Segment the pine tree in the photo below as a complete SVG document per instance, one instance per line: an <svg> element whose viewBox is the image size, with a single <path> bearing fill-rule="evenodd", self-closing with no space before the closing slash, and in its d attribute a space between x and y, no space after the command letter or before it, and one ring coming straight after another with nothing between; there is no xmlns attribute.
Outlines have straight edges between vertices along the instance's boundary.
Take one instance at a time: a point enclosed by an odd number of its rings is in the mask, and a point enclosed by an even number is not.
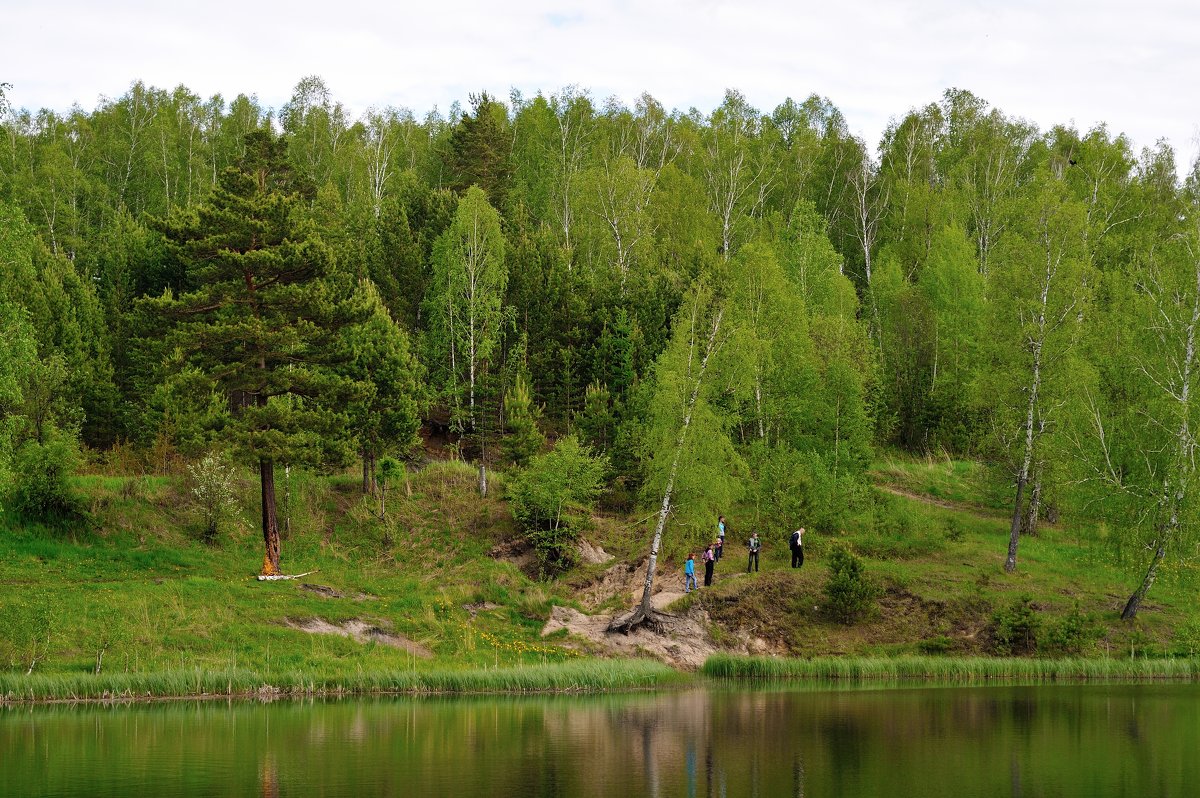
<svg viewBox="0 0 1200 798"><path fill-rule="evenodd" d="M353 380L336 375L326 362L338 329L362 315L350 305L347 281L336 273L331 252L298 212L303 185L294 176L285 156L286 144L263 129L247 135L245 156L237 167L225 170L210 200L194 212L160 226L172 254L182 265L188 287L177 295L169 291L147 304L172 325L166 340L166 369L173 375L201 375L203 388L226 399L225 410L210 421L214 432L259 466L265 575L279 573L280 539L276 508L274 470L276 463L313 464L344 460L348 441L345 416L339 411L355 388Z"/></svg>
<svg viewBox="0 0 1200 798"><path fill-rule="evenodd" d="M501 444L503 454L506 460L518 466L524 467L530 458L538 454L545 442L545 437L539 429L537 422L541 412L533 403L529 381L524 375L518 374L511 388L504 394L504 406L507 432Z"/></svg>

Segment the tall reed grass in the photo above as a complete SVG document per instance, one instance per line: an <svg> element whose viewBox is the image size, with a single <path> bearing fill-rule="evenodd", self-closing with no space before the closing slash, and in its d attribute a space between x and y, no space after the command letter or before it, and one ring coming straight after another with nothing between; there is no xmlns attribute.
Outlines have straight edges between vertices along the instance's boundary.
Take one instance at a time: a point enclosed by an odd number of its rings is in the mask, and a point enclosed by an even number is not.
<svg viewBox="0 0 1200 798"><path fill-rule="evenodd" d="M526 693L591 692L659 687L682 683L688 677L660 663L646 660L584 660L562 663L487 670L402 670L344 673L314 673L298 672L267 675L247 669L211 670L179 670L153 673L73 674L0 674L0 702L131 700L174 697L237 696L289 696L398 693L419 694Z"/></svg>
<svg viewBox="0 0 1200 798"><path fill-rule="evenodd" d="M764 657L746 657L718 654L708 658L700 672L706 676L724 679L769 679L886 680L917 679L950 682L982 682L992 680L1049 681L1097 680L1200 680L1200 659L1062 659L911 657L881 658L846 657L826 657L807 659Z"/></svg>

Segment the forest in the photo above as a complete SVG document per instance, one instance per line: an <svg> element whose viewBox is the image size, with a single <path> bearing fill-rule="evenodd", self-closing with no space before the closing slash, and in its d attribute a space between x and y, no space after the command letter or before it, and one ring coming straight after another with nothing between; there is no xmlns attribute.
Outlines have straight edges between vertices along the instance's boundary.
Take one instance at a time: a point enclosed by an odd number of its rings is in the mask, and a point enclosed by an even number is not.
<svg viewBox="0 0 1200 798"><path fill-rule="evenodd" d="M654 511L671 495L666 537L677 548L704 542L720 512L739 505L762 533L783 537L797 525L832 531L853 523L872 499L867 471L877 453L896 450L982 461L1012 514L1006 569L1018 570L1021 538L1064 517L1102 521L1107 551L1131 573L1123 616L1133 618L1159 575L1197 555L1196 384L1200 370L1200 172L1162 143L1141 150L1108 128L1038 127L961 88L896 115L879 142L864 142L830 100L817 95L758 110L732 89L715 110L669 110L647 93L630 105L573 87L534 96L478 94L441 112L378 106L355 117L318 77L305 77L278 110L245 93L231 100L133 83L123 96L65 112L11 108L0 91L0 469L5 512L45 520L74 518L69 477L106 458L172 474L219 457L252 469L261 487L265 575L280 571L277 472L361 470L362 491L385 495L394 474L433 448L478 467L482 492L492 469L509 471L508 496L549 570L570 565L580 509L594 501L634 516Z"/></svg>

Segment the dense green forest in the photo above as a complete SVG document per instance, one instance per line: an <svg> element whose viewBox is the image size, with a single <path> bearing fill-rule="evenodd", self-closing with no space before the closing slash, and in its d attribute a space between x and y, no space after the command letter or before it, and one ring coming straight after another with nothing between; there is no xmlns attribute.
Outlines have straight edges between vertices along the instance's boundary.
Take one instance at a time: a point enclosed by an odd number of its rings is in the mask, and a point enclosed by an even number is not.
<svg viewBox="0 0 1200 798"><path fill-rule="evenodd" d="M478 466L515 468L508 493L549 568L569 564L575 509L595 499L627 512L655 509L671 487L670 539L693 545L711 534L716 514L734 505L753 508L754 525L777 535L799 524L832 531L852 522L871 500L867 472L876 451L891 448L982 460L1008 495L1013 520L1007 567L1017 569L1019 539L1058 517L1100 518L1107 548L1131 570L1130 618L1161 571L1196 556L1196 331L1200 321L1200 173L1179 168L1165 143L1140 151L1107 128L1042 130L962 89L896 116L877 146L855 137L839 109L817 94L762 112L732 90L715 110L669 111L647 94L631 107L575 89L504 100L481 94L445 113L374 107L357 119L313 76L277 111L244 94L230 101L134 83L124 96L63 113L8 108L0 94L0 453L7 512L50 520L75 514L65 477L105 458L165 473L214 467L213 453L253 466L261 483L265 574L280 568L275 471L361 467L364 492L385 491L400 461L434 445Z"/></svg>

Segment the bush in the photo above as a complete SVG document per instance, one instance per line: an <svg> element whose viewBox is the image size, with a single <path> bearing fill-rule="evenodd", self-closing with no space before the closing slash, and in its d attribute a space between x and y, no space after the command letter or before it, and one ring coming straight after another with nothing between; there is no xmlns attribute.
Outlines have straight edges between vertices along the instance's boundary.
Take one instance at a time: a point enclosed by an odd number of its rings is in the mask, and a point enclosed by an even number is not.
<svg viewBox="0 0 1200 798"><path fill-rule="evenodd" d="M199 462L188 466L189 494L193 503L193 510L202 527L202 539L210 545L215 542L224 522L237 516L236 482L232 465L222 455L208 454Z"/></svg>
<svg viewBox="0 0 1200 798"><path fill-rule="evenodd" d="M1003 655L1031 655L1037 653L1039 632L1041 628L1041 621L1037 613L1037 609L1028 595L1023 595L1013 600L1009 605L995 611L992 618L991 630L992 648L995 653Z"/></svg>
<svg viewBox="0 0 1200 798"><path fill-rule="evenodd" d="M31 672L48 657L54 638L59 632L63 614L59 599L43 588L27 588L15 592L8 601L0 605L0 617L4 618L3 627L4 633L0 635L0 667Z"/></svg>
<svg viewBox="0 0 1200 798"><path fill-rule="evenodd" d="M830 554L830 577L825 586L825 611L833 618L842 624L851 624L865 617L873 608L880 591L865 573L862 560L844 547L838 546Z"/></svg>
<svg viewBox="0 0 1200 798"><path fill-rule="evenodd" d="M587 522L591 506L599 494L607 468L607 458L593 456L589 448L580 444L573 435L559 440L551 452L531 458L529 466L513 479L508 494L514 517L537 553L543 574L551 574L575 565L577 557L575 545L580 532Z"/></svg>
<svg viewBox="0 0 1200 798"><path fill-rule="evenodd" d="M945 526L945 536L948 542L961 542L965 536L965 531L960 521L955 517L951 516L946 519Z"/></svg>
<svg viewBox="0 0 1200 798"><path fill-rule="evenodd" d="M70 487L68 480L77 467L79 460L78 444L74 437L54 430L43 443L28 441L19 447L13 459L12 484L9 493L9 500L12 510L18 515L27 519L41 521L61 521L71 519L81 514L80 500Z"/></svg>
<svg viewBox="0 0 1200 798"><path fill-rule="evenodd" d="M1093 616L1081 614L1077 602L1072 611L1047 627L1040 643L1041 647L1050 653L1061 655L1078 655L1083 653L1094 644L1102 632Z"/></svg>
<svg viewBox="0 0 1200 798"><path fill-rule="evenodd" d="M1174 637L1174 652L1182 656L1191 657L1200 656L1200 618L1192 618L1177 628Z"/></svg>
<svg viewBox="0 0 1200 798"><path fill-rule="evenodd" d="M945 635L940 635L935 637L926 639L919 641L918 646L919 650L925 654L946 654L953 650L955 646L955 641L951 638Z"/></svg>

